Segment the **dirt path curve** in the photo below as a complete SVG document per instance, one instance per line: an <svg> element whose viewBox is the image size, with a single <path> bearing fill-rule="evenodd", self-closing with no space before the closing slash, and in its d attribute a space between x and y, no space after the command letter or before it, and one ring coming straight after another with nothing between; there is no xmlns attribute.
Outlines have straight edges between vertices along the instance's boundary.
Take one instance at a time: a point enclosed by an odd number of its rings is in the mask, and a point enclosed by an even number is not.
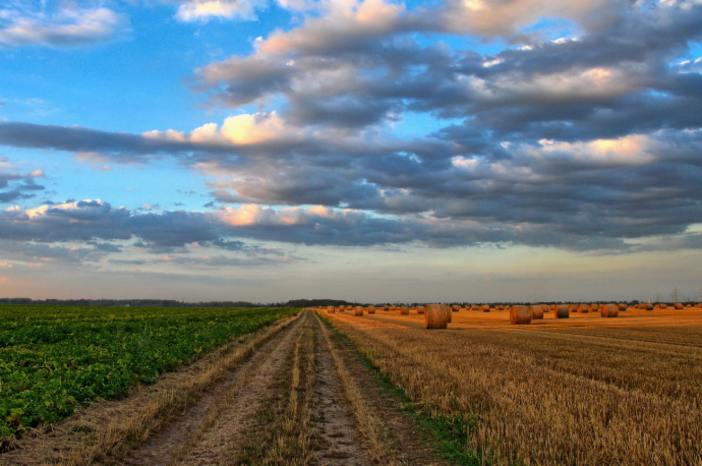
<svg viewBox="0 0 702 466"><path fill-rule="evenodd" d="M176 464L223 464L225 460L221 457L221 446L226 444L227 436L234 436L243 426L242 420L255 409L255 405L266 398L265 387L266 383L279 367L285 357L290 351L308 316L303 316L262 347L245 363L209 393L204 396L175 422L149 440L140 448L129 455L123 464L130 466L166 466Z"/></svg>

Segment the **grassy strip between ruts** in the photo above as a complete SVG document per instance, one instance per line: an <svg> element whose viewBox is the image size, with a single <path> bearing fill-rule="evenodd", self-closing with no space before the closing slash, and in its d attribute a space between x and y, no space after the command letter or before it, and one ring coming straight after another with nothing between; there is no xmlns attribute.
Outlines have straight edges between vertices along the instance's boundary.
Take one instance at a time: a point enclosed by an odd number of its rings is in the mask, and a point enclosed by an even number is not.
<svg viewBox="0 0 702 466"><path fill-rule="evenodd" d="M468 446L469 436L477 424L477 420L460 417L449 418L444 416L433 417L422 410L420 406L409 399L403 389L393 385L389 378L385 375L373 364L372 360L356 347L346 334L334 327L328 319L320 315L323 321L333 332L336 336L344 341L352 351L372 373L382 393L392 395L399 403L399 409L410 416L413 421L420 427L426 441L434 447L441 458L461 466L477 466L483 464L477 452L470 450ZM515 466L521 463L514 463Z"/></svg>

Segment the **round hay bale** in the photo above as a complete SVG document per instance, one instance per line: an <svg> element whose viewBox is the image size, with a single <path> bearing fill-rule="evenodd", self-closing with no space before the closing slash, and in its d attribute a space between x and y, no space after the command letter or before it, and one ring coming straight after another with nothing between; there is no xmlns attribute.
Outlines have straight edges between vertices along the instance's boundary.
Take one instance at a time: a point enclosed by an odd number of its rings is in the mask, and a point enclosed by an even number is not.
<svg viewBox="0 0 702 466"><path fill-rule="evenodd" d="M578 312L583 313L588 313L589 311L589 305L587 304L582 304L578 305Z"/></svg>
<svg viewBox="0 0 702 466"><path fill-rule="evenodd" d="M335 313L335 309L334 306L327 306L327 313Z"/></svg>
<svg viewBox="0 0 702 466"><path fill-rule="evenodd" d="M616 304L605 304L600 307L600 311L601 317L608 318L614 317L618 317L619 310L619 306Z"/></svg>
<svg viewBox="0 0 702 466"><path fill-rule="evenodd" d="M367 309L368 314L375 314L376 310L374 306L369 306Z"/></svg>
<svg viewBox="0 0 702 466"><path fill-rule="evenodd" d="M675 309L683 309L683 304L681 303L675 303L674 306Z"/></svg>
<svg viewBox="0 0 702 466"><path fill-rule="evenodd" d="M531 310L529 306L521 305L514 305L510 307L510 324L515 325L525 325L530 324L532 317Z"/></svg>
<svg viewBox="0 0 702 466"><path fill-rule="evenodd" d="M403 315L407 315L409 314L409 310L407 306L404 306L400 307L400 314Z"/></svg>
<svg viewBox="0 0 702 466"><path fill-rule="evenodd" d="M654 308L653 304L649 303L645 305L645 310L648 311L653 311L654 309Z"/></svg>
<svg viewBox="0 0 702 466"><path fill-rule="evenodd" d="M663 303L662 303L658 305L660 306L659 307L662 309L667 309L667 304Z"/></svg>
<svg viewBox="0 0 702 466"><path fill-rule="evenodd" d="M591 312L597 312L599 309L599 305L595 303L591 303L593 304L590 304L589 309Z"/></svg>
<svg viewBox="0 0 702 466"><path fill-rule="evenodd" d="M563 304L559 305L555 305L554 316L554 317L559 319L564 318L569 318L570 314L569 306L566 304Z"/></svg>
<svg viewBox="0 0 702 466"><path fill-rule="evenodd" d="M536 304L538 305L532 305L531 308L531 318L534 319L543 319L543 307L544 306Z"/></svg>
<svg viewBox="0 0 702 466"><path fill-rule="evenodd" d="M628 305L624 303L620 303L619 305L618 303L618 310L621 311L626 311L628 307ZM645 308L645 304L640 305L642 306L641 309Z"/></svg>
<svg viewBox="0 0 702 466"><path fill-rule="evenodd" d="M557 311L558 307L557 305L551 304L553 305L549 305L549 312L553 312Z"/></svg>
<svg viewBox="0 0 702 466"><path fill-rule="evenodd" d="M503 310L504 308L504 306L502 305L498 305L494 308L497 310Z"/></svg>
<svg viewBox="0 0 702 466"><path fill-rule="evenodd" d="M356 306L354 309L354 316L363 316L363 307L359 306Z"/></svg>
<svg viewBox="0 0 702 466"><path fill-rule="evenodd" d="M471 305L470 309L472 310L470 311L478 311L480 310L480 306L476 304L472 304L474 305Z"/></svg>
<svg viewBox="0 0 702 466"><path fill-rule="evenodd" d="M418 305L417 310L418 315L422 315L425 314L425 306L419 306Z"/></svg>
<svg viewBox="0 0 702 466"><path fill-rule="evenodd" d="M424 315L425 328L430 329L446 329L451 315L448 307L441 304L430 304L426 306L426 311Z"/></svg>
<svg viewBox="0 0 702 466"><path fill-rule="evenodd" d="M489 312L491 311L490 306L486 304L482 306L482 311L485 312Z"/></svg>

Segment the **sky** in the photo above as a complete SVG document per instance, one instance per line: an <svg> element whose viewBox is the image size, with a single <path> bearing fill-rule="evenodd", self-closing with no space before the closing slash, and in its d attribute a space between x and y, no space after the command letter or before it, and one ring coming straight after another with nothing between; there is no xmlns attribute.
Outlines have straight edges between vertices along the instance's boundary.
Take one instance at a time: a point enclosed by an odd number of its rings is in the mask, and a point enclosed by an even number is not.
<svg viewBox="0 0 702 466"><path fill-rule="evenodd" d="M522 0L460 0L395 2L390 0L3 0L0 4L0 297L61 298L158 298L190 301L239 300L269 302L301 298L336 298L364 302L620 300L670 299L674 287L686 298L702 300L702 1Z"/></svg>

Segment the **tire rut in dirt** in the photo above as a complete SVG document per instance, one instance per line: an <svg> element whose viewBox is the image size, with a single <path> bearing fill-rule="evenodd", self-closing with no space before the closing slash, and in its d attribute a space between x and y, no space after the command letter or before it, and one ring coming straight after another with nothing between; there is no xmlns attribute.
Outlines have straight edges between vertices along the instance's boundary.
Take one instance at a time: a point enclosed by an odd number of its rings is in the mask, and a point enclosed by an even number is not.
<svg viewBox="0 0 702 466"><path fill-rule="evenodd" d="M317 382L314 394L315 437L317 438L317 449L313 455L320 465L331 466L366 466L372 464L368 456L362 447L362 440L354 425L353 416L347 402L342 385L322 333L319 320L315 318L315 355L317 362Z"/></svg>
<svg viewBox="0 0 702 466"><path fill-rule="evenodd" d="M277 375L284 369L286 361L293 350L296 342L305 325L310 317L309 313L305 313L292 328L279 342L277 346L269 348L263 348L259 351L265 354L265 359L251 376L249 381L238 392L237 396L230 397L217 406L218 414L217 419L209 426L176 464L184 466L209 466L229 464L238 456L247 432L255 431L261 428L259 420L256 415L266 403L275 396L274 382Z"/></svg>
<svg viewBox="0 0 702 466"><path fill-rule="evenodd" d="M418 465L427 466L450 466L448 462L439 458L434 447L431 443L434 439L406 413L402 412L400 403L396 396L384 389L375 374L363 361L357 349L350 340L327 328L323 328L342 363L353 377L354 383L363 391L363 399L367 406L368 412L374 419L378 425L382 426L382 431L376 433L377 439L386 444L385 456L376 459L376 463L385 465L410 466Z"/></svg>
<svg viewBox="0 0 702 466"><path fill-rule="evenodd" d="M273 365L288 351L291 343L302 327L301 319L299 319L267 342L252 355L245 363L233 370L229 376L206 393L178 419L163 430L154 435L139 448L128 455L123 464L130 466L166 466L175 464L192 449L197 449L196 445L210 436L209 431L218 425L223 414L220 410L221 404L233 397L246 386L257 381L261 372ZM199 464L220 464L216 463L197 463Z"/></svg>

